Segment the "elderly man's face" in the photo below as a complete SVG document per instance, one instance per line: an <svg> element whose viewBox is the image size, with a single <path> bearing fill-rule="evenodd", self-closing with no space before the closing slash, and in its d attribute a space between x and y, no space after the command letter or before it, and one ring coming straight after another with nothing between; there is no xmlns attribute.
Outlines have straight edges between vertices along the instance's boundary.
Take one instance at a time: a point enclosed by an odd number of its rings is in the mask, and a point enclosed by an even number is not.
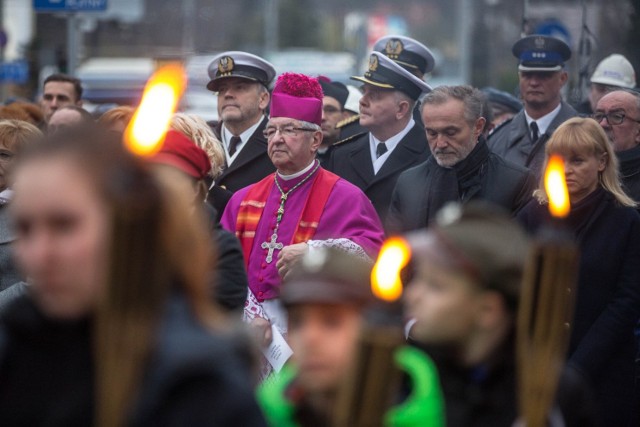
<svg viewBox="0 0 640 427"><path fill-rule="evenodd" d="M628 150L640 144L640 110L638 107L638 98L629 93L622 91L614 91L603 96L597 104L593 115L600 115L621 114L625 116L621 124L611 124L608 119L603 117L599 122L605 131L611 142L616 152Z"/></svg>
<svg viewBox="0 0 640 427"><path fill-rule="evenodd" d="M560 101L560 92L569 77L565 71L540 72L538 71L521 71L519 74L519 85L520 91L525 108L538 109L543 109L553 107Z"/></svg>
<svg viewBox="0 0 640 427"><path fill-rule="evenodd" d="M278 171L283 174L288 175L301 171L311 163L315 157L317 150L321 143L322 139L322 132L320 131L301 129L302 124L298 121L290 118L280 117L270 119L265 129L265 134L273 133L268 138L268 154L272 162Z"/></svg>
<svg viewBox="0 0 640 427"><path fill-rule="evenodd" d="M473 126L468 123L464 115L464 102L454 99L450 99L442 104L424 104L422 112L422 118L424 123L429 146L436 161L440 166L449 168L466 158L476 145L478 138L484 127L485 119L480 117Z"/></svg>
<svg viewBox="0 0 640 427"><path fill-rule="evenodd" d="M399 101L393 89L380 88L369 84L364 84L363 89L363 95L360 100L359 104L360 120L360 125L375 133L375 131L389 126L393 126L398 120L398 107Z"/></svg>

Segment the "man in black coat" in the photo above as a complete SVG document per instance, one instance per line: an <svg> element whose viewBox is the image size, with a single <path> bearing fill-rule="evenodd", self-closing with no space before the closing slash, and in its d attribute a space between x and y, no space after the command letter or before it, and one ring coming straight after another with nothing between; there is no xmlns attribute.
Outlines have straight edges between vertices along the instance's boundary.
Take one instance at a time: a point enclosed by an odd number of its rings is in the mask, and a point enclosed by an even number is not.
<svg viewBox="0 0 640 427"><path fill-rule="evenodd" d="M216 181L216 185L233 192L256 182L275 171L274 167L267 154L267 142L262 133L267 121L265 113L270 101L268 86L275 76L275 69L269 62L257 56L244 52L231 51L222 53L214 58L208 68L208 72L211 79L206 88L217 93L218 99L218 111L220 119L216 132L223 145L225 151L226 167ZM220 212L222 207L213 203Z"/></svg>
<svg viewBox="0 0 640 427"><path fill-rule="evenodd" d="M625 191L634 201L640 201L640 93L630 90L619 89L605 95L598 101L593 117L603 127L613 146L619 161L620 177Z"/></svg>
<svg viewBox="0 0 640 427"><path fill-rule="evenodd" d="M437 212L448 202L457 201L464 203L476 199L483 199L498 205L514 213L530 199L536 184L533 175L523 167L507 161L490 152L482 135L485 124L482 109L484 98L480 91L469 86L440 86L425 96L422 102L422 115L432 156L425 162L404 172L399 177L393 193L387 221L387 230L391 232L403 232L426 227L435 217Z"/></svg>
<svg viewBox="0 0 640 427"><path fill-rule="evenodd" d="M364 93L360 101L360 122L369 132L346 143L335 145L326 168L362 189L372 202L379 216L384 220L390 203L392 191L401 172L426 160L429 155L429 151L423 130L413 121L412 112L416 102L422 94L431 90L428 85L384 55L378 52L373 52L370 57L369 68L363 77L351 77L364 83Z"/></svg>
<svg viewBox="0 0 640 427"><path fill-rule="evenodd" d="M508 160L528 168L538 177L541 175L544 158L544 149L546 142L558 126L568 119L577 115L575 110L561 99L561 91L568 79L568 75L564 68L564 62L571 57L571 49L562 41L552 37L533 35L521 39L513 45L512 52L519 60L519 85L524 108L509 121L507 121L493 132L488 141L489 149Z"/></svg>

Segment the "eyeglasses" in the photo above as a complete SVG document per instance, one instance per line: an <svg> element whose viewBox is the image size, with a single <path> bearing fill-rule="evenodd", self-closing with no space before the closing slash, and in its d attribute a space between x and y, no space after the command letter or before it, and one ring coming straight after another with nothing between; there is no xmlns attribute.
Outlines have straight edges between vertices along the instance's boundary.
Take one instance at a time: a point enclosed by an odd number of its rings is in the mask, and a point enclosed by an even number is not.
<svg viewBox="0 0 640 427"><path fill-rule="evenodd" d="M595 112L591 117L600 124L603 118L606 118L608 123L611 125L618 125L622 124L625 118L635 122L640 123L640 120L637 120L630 117L626 116L626 114L622 112L611 112L606 114L599 112Z"/></svg>
<svg viewBox="0 0 640 427"><path fill-rule="evenodd" d="M283 127L267 127L263 132L264 137L268 140L270 140L275 137L276 133L279 131L282 136L287 137L296 137L298 134L298 132L314 132L317 130L295 127L291 125L288 125Z"/></svg>

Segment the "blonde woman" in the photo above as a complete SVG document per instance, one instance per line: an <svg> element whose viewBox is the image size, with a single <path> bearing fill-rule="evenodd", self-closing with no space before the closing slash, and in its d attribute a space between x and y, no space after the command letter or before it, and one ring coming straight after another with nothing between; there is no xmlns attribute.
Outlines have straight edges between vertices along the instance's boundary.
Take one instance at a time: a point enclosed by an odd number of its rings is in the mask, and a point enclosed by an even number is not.
<svg viewBox="0 0 640 427"><path fill-rule="evenodd" d="M216 219L219 219L233 193L220 186L215 184L215 180L221 175L225 165L225 157L223 148L221 143L204 119L198 116L181 113L176 113L173 118L170 125L171 129L175 130L185 135L199 147L205 151L211 162L211 170L209 173L209 179L202 182L207 186L201 190L206 194L206 201L216 210Z"/></svg>
<svg viewBox="0 0 640 427"><path fill-rule="evenodd" d="M597 122L588 118L573 118L560 125L547 144L545 165L552 154L561 154L565 161L565 171L571 206L571 212L565 222L580 249L580 258L577 296L568 354L568 363L582 372L593 385L599 407L598 425L615 426L640 426L638 389L634 387L635 370L634 361L637 349L634 328L640 318L640 216L636 210L636 203L625 194L620 185L617 160L607 136ZM531 233L549 222L548 203L541 183L532 200L517 217Z"/></svg>

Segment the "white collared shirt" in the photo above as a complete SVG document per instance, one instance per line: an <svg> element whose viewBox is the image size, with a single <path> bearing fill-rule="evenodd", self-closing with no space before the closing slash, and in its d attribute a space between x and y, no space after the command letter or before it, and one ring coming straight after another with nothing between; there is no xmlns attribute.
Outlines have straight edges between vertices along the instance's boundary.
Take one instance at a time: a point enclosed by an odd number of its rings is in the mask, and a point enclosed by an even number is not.
<svg viewBox="0 0 640 427"><path fill-rule="evenodd" d="M224 148L227 165L231 165L242 149L246 144L249 139L255 132L262 122L264 118L262 117L258 122L249 128L239 135L241 142L236 146L236 150L233 156L229 156L230 141L233 134L225 127L223 122L221 134L222 141Z"/></svg>
<svg viewBox="0 0 640 427"><path fill-rule="evenodd" d="M412 117L407 125L402 131L385 141L381 141L375 137L372 133L369 133L370 147L371 156L374 172L376 175L385 162L399 143L415 124L415 122ZM388 151L378 158L376 149L379 142L384 142Z"/></svg>
<svg viewBox="0 0 640 427"><path fill-rule="evenodd" d="M556 108L549 113L536 120L532 118L527 114L526 110L524 111L527 123L528 130L530 129L531 123L535 121L538 127L539 131L539 135L541 136L546 133L547 130L551 123L555 118L558 114L561 108L561 102Z"/></svg>

